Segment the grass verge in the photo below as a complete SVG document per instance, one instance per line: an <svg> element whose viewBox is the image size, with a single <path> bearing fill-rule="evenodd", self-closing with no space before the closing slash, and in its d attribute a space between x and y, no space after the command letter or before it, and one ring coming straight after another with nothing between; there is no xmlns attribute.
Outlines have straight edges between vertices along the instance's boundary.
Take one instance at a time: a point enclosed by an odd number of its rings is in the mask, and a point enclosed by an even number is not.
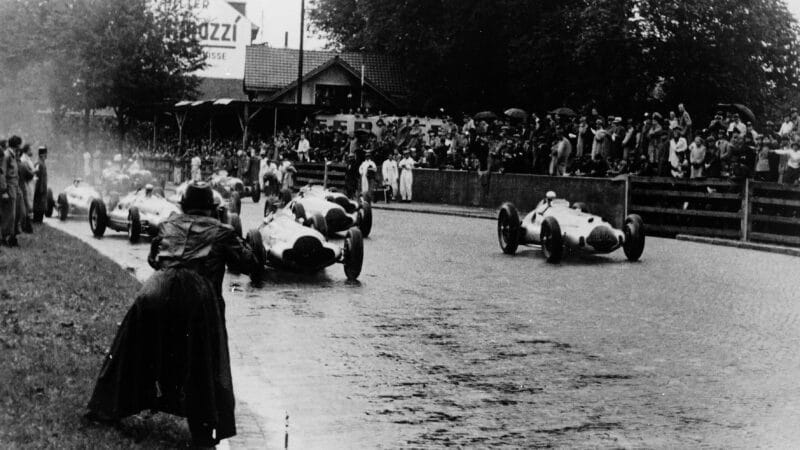
<svg viewBox="0 0 800 450"><path fill-rule="evenodd" d="M46 226L37 226L34 234L21 236L19 249L0 248L0 390L0 448L182 448L190 439L185 420L167 415L143 413L125 420L116 427L95 424L82 418L102 360L140 284L128 273L84 243L64 233Z"/></svg>

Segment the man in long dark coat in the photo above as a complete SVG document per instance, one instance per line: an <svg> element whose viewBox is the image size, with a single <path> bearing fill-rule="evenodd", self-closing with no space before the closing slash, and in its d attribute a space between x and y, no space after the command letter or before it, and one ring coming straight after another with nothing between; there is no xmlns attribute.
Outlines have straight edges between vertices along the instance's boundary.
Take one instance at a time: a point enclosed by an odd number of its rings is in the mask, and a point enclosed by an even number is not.
<svg viewBox="0 0 800 450"><path fill-rule="evenodd" d="M36 183L34 190L34 206L33 210L34 220L35 223L41 223L48 207L47 202L50 200L47 194L48 188L48 179L46 163L45 162L47 158L47 147L40 147L38 150L38 160L35 166Z"/></svg>
<svg viewBox="0 0 800 450"><path fill-rule="evenodd" d="M147 409L162 411L187 418L194 444L200 446L214 446L221 440L235 435L234 403L222 293L222 282L226 265L233 271L250 274L256 282L262 269L253 254L232 228L213 218L214 206L211 188L206 183L196 182L188 186L182 202L184 214L174 214L159 226L159 234L153 241L148 261L157 271L142 287L119 329L111 349L104 362L92 397L88 405L90 418L103 421L114 421Z"/></svg>
<svg viewBox="0 0 800 450"><path fill-rule="evenodd" d="M0 244L4 244L10 247L14 247L18 246L17 236L18 232L17 221L17 217L19 207L17 202L21 200L21 194L19 186L19 168L16 154L21 144L21 139L17 136L12 136L8 141L9 148L4 149L0 149Z"/></svg>

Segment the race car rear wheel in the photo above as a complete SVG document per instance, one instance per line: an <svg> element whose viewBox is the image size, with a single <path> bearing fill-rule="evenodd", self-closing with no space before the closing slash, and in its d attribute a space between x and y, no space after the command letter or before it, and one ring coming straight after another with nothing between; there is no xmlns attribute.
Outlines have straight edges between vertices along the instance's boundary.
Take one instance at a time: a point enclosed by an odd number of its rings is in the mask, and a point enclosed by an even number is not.
<svg viewBox="0 0 800 450"><path fill-rule="evenodd" d="M229 223L228 224L233 227L235 232L238 237L243 237L243 234L241 218L238 214L234 213L230 213L228 219Z"/></svg>
<svg viewBox="0 0 800 450"><path fill-rule="evenodd" d="M540 237L542 250L547 261L554 264L560 262L563 254L563 239L558 221L553 217L547 216L542 224Z"/></svg>
<svg viewBox="0 0 800 450"><path fill-rule="evenodd" d="M260 265L262 266L266 265L267 259L266 255L266 251L263 245L263 239L260 232L257 230L250 230L247 235L246 240L247 244L250 246L253 253Z"/></svg>
<svg viewBox="0 0 800 450"><path fill-rule="evenodd" d="M280 198L283 204L285 205L292 201L292 191L289 189L282 189L280 192Z"/></svg>
<svg viewBox="0 0 800 450"><path fill-rule="evenodd" d="M60 193L58 197L57 204L58 211L60 220L64 221L67 219L69 211L69 205L67 199L66 193Z"/></svg>
<svg viewBox="0 0 800 450"><path fill-rule="evenodd" d="M575 209L585 213L590 213L590 211L586 204L582 202L576 202L571 205L572 209Z"/></svg>
<svg viewBox="0 0 800 450"><path fill-rule="evenodd" d="M257 185L252 187L251 197L254 203L258 203L260 200L261 196L261 192L258 186Z"/></svg>
<svg viewBox="0 0 800 450"><path fill-rule="evenodd" d="M352 227L347 233L345 239L343 249L343 258L344 270L348 280L353 281L357 280L363 265L363 236L358 228Z"/></svg>
<svg viewBox="0 0 800 450"><path fill-rule="evenodd" d="M131 243L137 243L141 237L142 228L139 211L137 207L133 207L129 210L128 219L128 226L127 230L128 238Z"/></svg>
<svg viewBox="0 0 800 450"><path fill-rule="evenodd" d="M623 229L625 236L625 241L623 245L623 250L629 261L637 261L641 256L643 252L645 244L645 229L643 221L639 215L631 214L626 217L625 223Z"/></svg>
<svg viewBox="0 0 800 450"><path fill-rule="evenodd" d="M292 212L294 213L295 218L305 225L306 222L306 215L305 210L302 204L298 203L295 203L292 208Z"/></svg>
<svg viewBox="0 0 800 450"><path fill-rule="evenodd" d="M514 255L519 245L521 224L518 212L515 206L510 203L504 203L501 207L498 216L497 228L498 236L498 240L502 251L507 254Z"/></svg>
<svg viewBox="0 0 800 450"><path fill-rule="evenodd" d="M95 237L101 237L103 236L108 224L108 218L105 205L100 199L93 199L91 202L89 212L89 222L91 231Z"/></svg>
<svg viewBox="0 0 800 450"><path fill-rule="evenodd" d="M241 210L241 197L239 192L235 191L231 193L231 203L233 207L233 212L237 214L240 214Z"/></svg>
<svg viewBox="0 0 800 450"><path fill-rule="evenodd" d="M306 225L322 234L323 236L327 236L328 230L327 223L324 217L319 213L314 213L309 219L306 224Z"/></svg>
<svg viewBox="0 0 800 450"><path fill-rule="evenodd" d="M365 238L369 236L373 224L373 220L371 204L367 202L361 203L361 211L359 211L360 223L359 221L358 227Z"/></svg>
<svg viewBox="0 0 800 450"><path fill-rule="evenodd" d="M52 190L48 187L47 192L46 207L44 215L49 218L52 217L55 207L55 202Z"/></svg>

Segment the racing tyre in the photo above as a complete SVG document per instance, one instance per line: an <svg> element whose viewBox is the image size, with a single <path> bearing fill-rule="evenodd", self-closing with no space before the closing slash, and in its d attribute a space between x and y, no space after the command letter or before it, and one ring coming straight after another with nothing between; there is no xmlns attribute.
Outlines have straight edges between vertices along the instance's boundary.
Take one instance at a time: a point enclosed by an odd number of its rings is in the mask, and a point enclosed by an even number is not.
<svg viewBox="0 0 800 450"><path fill-rule="evenodd" d="M635 214L630 214L626 218L623 230L625 237L625 241L623 245L623 250L629 261L637 261L641 256L643 252L645 244L645 229L643 221L639 215Z"/></svg>
<svg viewBox="0 0 800 450"><path fill-rule="evenodd" d="M306 225L322 234L323 236L327 236L328 230L326 221L324 217L318 213L314 213L311 217Z"/></svg>
<svg viewBox="0 0 800 450"><path fill-rule="evenodd" d="M301 222L302 223L306 224L306 214L303 205L299 203L295 203L292 208L292 212L294 213L295 218Z"/></svg>
<svg viewBox="0 0 800 450"><path fill-rule="evenodd" d="M241 218L238 214L232 212L229 216L229 225L232 226L235 232L238 237L243 237L242 225Z"/></svg>
<svg viewBox="0 0 800 450"><path fill-rule="evenodd" d="M373 220L371 204L367 202L361 204L361 210L359 213L360 217L360 221L358 226L364 238L368 237L371 231Z"/></svg>
<svg viewBox="0 0 800 450"><path fill-rule="evenodd" d="M64 222L67 218L69 213L69 205L67 199L66 193L60 193L58 197L57 204L58 211L60 220Z"/></svg>
<svg viewBox="0 0 800 450"><path fill-rule="evenodd" d="M235 191L231 193L231 203L233 206L233 212L237 214L240 214L241 210L241 197L239 192Z"/></svg>
<svg viewBox="0 0 800 450"><path fill-rule="evenodd" d="M292 193L290 189L282 189L280 192L280 198L283 204L285 205L292 201Z"/></svg>
<svg viewBox="0 0 800 450"><path fill-rule="evenodd" d="M137 207L133 207L129 209L128 220L128 227L127 229L129 241L132 243L137 243L141 237L142 228L139 211Z"/></svg>
<svg viewBox="0 0 800 450"><path fill-rule="evenodd" d="M585 213L590 213L590 211L585 203L581 202L576 202L572 204L571 208L574 209L578 210Z"/></svg>
<svg viewBox="0 0 800 450"><path fill-rule="evenodd" d="M546 258L547 262L555 264L560 262L563 254L563 239L558 221L553 217L550 216L545 218L542 224L540 237L542 250Z"/></svg>
<svg viewBox="0 0 800 450"><path fill-rule="evenodd" d="M92 199L89 210L89 225L94 236L99 238L103 236L108 224L108 217L105 204L100 199Z"/></svg>
<svg viewBox="0 0 800 450"><path fill-rule="evenodd" d="M266 251L263 245L263 240L261 234L258 230L250 230L247 235L246 240L247 243L251 248L257 260L261 266L265 266L267 261Z"/></svg>
<svg viewBox="0 0 800 450"><path fill-rule="evenodd" d="M498 240L502 251L506 254L514 255L519 245L521 224L518 212L515 206L510 203L504 203L499 211L497 224Z"/></svg>
<svg viewBox="0 0 800 450"><path fill-rule="evenodd" d="M55 207L55 202L52 190L48 188L47 191L46 207L44 215L49 218L52 217Z"/></svg>
<svg viewBox="0 0 800 450"><path fill-rule="evenodd" d="M261 192L258 186L254 186L251 193L251 197L254 203L259 203L261 196Z"/></svg>
<svg viewBox="0 0 800 450"><path fill-rule="evenodd" d="M344 270L348 280L353 281L357 280L362 268L363 262L363 236L358 228L353 227L347 232L343 247L343 258Z"/></svg>

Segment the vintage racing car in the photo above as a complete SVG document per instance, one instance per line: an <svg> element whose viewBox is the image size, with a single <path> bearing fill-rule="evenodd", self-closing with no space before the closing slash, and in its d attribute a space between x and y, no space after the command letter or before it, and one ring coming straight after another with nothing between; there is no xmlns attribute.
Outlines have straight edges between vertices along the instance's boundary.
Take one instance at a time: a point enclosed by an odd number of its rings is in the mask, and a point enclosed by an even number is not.
<svg viewBox="0 0 800 450"><path fill-rule="evenodd" d="M248 180L244 180L240 178L231 176L224 169L212 176L211 180L212 186L217 185L222 188L227 188L231 191L238 193L240 199L243 197L251 197L254 203L259 203L261 196L261 191L257 183L254 183Z"/></svg>
<svg viewBox="0 0 800 450"><path fill-rule="evenodd" d="M238 236L243 236L242 224L239 214L230 209L235 205L231 204L230 197L226 200L222 194L217 189L212 189L214 200L214 204L217 209L216 217L223 223L231 225L236 231ZM179 205L189 183L189 181L187 181L178 186L175 191L175 194L169 197L168 200L174 204Z"/></svg>
<svg viewBox="0 0 800 450"><path fill-rule="evenodd" d="M259 261L264 265L306 273L314 273L336 263L343 263L347 280L356 280L360 274L363 262L363 241L361 231L354 227L347 231L342 248L327 241L325 236L317 230L300 224L290 210L283 208L277 209L271 208L259 228L248 232L246 240L254 251Z"/></svg>
<svg viewBox="0 0 800 450"><path fill-rule="evenodd" d="M88 213L93 199L104 199L99 190L83 181L81 178L75 178L71 185L67 186L58 196L55 205L58 212L58 216L61 221L66 220L70 214L84 214Z"/></svg>
<svg viewBox="0 0 800 450"><path fill-rule="evenodd" d="M355 226L360 230L363 237L368 237L371 231L373 219L371 205L368 201L357 201L349 198L344 194L333 189L327 189L321 186L310 185L302 187L294 198L288 190L281 191L282 200L286 203L288 208L292 210L297 218L303 222L310 223L315 215L321 215L324 219L324 225L317 228L324 234L331 234L345 231ZM265 214L269 206L265 204Z"/></svg>
<svg viewBox="0 0 800 450"><path fill-rule="evenodd" d="M154 191L153 186L148 184L143 188L124 196L114 205L107 204L100 198L92 199L89 210L89 222L91 230L94 236L99 237L103 236L107 228L117 231L123 231L127 232L129 240L133 243L137 242L143 233L154 237L158 232L158 226L173 213L180 213L180 208L166 199L160 194Z"/></svg>
<svg viewBox="0 0 800 450"><path fill-rule="evenodd" d="M237 214L240 214L241 208L241 192L237 189L244 189L235 182L239 179L229 178L226 171L220 171L216 174L212 175L210 182L212 189L219 194L224 201L228 210Z"/></svg>
<svg viewBox="0 0 800 450"><path fill-rule="evenodd" d="M565 247L589 253L607 254L621 247L629 261L636 261L642 255L645 243L644 223L637 214L628 215L621 230L616 229L599 216L588 213L584 204L575 202L571 207L567 200L557 199L554 191L549 191L536 208L520 220L516 207L510 203L503 203L498 214L497 229L499 244L505 254L514 254L520 245L539 244L548 262L557 263L561 260Z"/></svg>

